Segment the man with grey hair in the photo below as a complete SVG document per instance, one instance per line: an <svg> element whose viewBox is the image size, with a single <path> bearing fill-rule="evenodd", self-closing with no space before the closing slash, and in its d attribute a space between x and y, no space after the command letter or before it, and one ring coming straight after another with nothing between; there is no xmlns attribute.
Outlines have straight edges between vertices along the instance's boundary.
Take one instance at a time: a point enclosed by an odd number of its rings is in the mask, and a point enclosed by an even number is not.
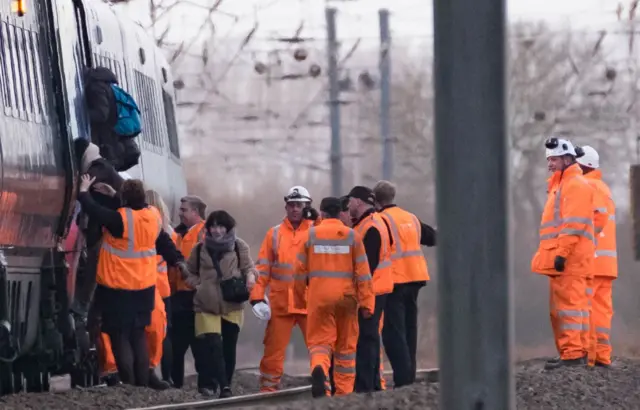
<svg viewBox="0 0 640 410"><path fill-rule="evenodd" d="M373 189L377 209L388 230L392 251L391 255L394 286L392 293L388 294L384 314L384 321L382 334L384 347L394 372L394 388L414 383L416 374L417 324L418 315L417 302L419 290L426 285L429 278L426 260L422 252L421 245L435 246L436 231L431 227L423 223L413 214L395 205L396 187L390 181L380 180Z"/></svg>
<svg viewBox="0 0 640 410"><path fill-rule="evenodd" d="M167 309L168 325L168 334L170 335L172 352L164 352L163 357L163 380L173 383L174 387L181 388L184 382L184 368L185 354L190 347L193 351L196 344L195 331L195 315L193 301L195 293L195 289L188 285L179 273L172 271L169 275L172 293L170 305ZM205 218L206 204L200 197L193 195L188 195L180 199L179 217L181 222L175 229L177 236L176 243L178 248L187 261L192 250L205 236ZM194 354L194 358L198 355Z"/></svg>

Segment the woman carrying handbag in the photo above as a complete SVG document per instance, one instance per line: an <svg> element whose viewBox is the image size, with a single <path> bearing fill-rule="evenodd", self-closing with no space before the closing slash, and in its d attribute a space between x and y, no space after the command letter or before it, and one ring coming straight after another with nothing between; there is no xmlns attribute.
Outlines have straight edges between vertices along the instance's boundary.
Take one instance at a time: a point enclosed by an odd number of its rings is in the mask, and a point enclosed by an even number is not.
<svg viewBox="0 0 640 410"><path fill-rule="evenodd" d="M236 222L228 212L221 210L210 213L205 224L206 236L194 249L187 263L187 268L183 273L185 281L197 290L194 299L196 337L197 341L194 356L198 364L198 388L200 393L206 396L214 396L219 387L219 398L231 397L231 381L235 368L238 337L243 321L244 304L249 298L249 292L256 280L256 273L248 244L235 235Z"/></svg>

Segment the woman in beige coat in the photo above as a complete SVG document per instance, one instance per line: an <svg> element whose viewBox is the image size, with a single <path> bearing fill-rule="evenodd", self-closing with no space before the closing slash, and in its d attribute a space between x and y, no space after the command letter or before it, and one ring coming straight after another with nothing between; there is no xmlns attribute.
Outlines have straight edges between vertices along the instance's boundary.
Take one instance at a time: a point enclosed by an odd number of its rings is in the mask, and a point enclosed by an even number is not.
<svg viewBox="0 0 640 410"><path fill-rule="evenodd" d="M219 385L221 398L230 397L232 393L230 388L231 380L235 367L238 336L243 320L243 309L256 278L256 273L248 244L235 235L236 222L230 214L222 210L211 212L205 223L206 236L193 250L187 263L187 270L182 272L186 282L197 290L194 299L196 338L196 351L194 355L197 363L199 392L207 396L214 395Z"/></svg>

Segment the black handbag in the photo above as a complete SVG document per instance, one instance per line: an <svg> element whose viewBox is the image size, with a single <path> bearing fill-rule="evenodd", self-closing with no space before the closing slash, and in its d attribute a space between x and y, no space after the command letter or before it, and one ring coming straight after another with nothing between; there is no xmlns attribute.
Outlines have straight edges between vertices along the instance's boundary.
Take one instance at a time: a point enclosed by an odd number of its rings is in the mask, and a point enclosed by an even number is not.
<svg viewBox="0 0 640 410"><path fill-rule="evenodd" d="M244 277L232 277L232 278L221 280L220 285L223 300L230 303L242 303L248 301L250 296L247 286L246 281ZM218 260L211 254L214 267L220 278L222 278L222 271ZM237 245L237 242L234 247L237 258L238 267L240 270L240 257ZM197 270L199 275L200 255L200 251L198 248L197 259Z"/></svg>

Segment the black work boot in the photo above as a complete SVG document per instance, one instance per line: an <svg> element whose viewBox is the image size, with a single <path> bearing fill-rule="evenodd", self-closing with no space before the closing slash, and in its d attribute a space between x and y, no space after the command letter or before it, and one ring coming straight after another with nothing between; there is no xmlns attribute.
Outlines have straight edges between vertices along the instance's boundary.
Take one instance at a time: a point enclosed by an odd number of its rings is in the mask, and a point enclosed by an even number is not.
<svg viewBox="0 0 640 410"><path fill-rule="evenodd" d="M318 398L326 396L325 384L326 380L326 376L321 366L317 364L314 368L311 375L312 386L311 390L313 398Z"/></svg>
<svg viewBox="0 0 640 410"><path fill-rule="evenodd" d="M152 389L161 391L169 389L171 386L168 382L161 380L156 374L154 370L155 369L149 369L149 382L148 386Z"/></svg>
<svg viewBox="0 0 640 410"><path fill-rule="evenodd" d="M599 361L596 361L595 364L596 367L599 367L609 369L611 368L611 364L607 364Z"/></svg>
<svg viewBox="0 0 640 410"><path fill-rule="evenodd" d="M565 360L561 359L557 361L548 361L545 365L544 370L553 370L562 367L569 367L586 366L588 361L586 355L579 358Z"/></svg>
<svg viewBox="0 0 640 410"><path fill-rule="evenodd" d="M229 398L233 396L231 389L227 386L222 388L219 395L219 398L223 399L224 398Z"/></svg>
<svg viewBox="0 0 640 410"><path fill-rule="evenodd" d="M119 373L113 373L103 376L102 378L104 382L108 387L112 387L117 385L120 384L120 380L118 374Z"/></svg>
<svg viewBox="0 0 640 410"><path fill-rule="evenodd" d="M209 388L201 387L197 389L199 393L206 397L211 397L215 396L215 390Z"/></svg>

